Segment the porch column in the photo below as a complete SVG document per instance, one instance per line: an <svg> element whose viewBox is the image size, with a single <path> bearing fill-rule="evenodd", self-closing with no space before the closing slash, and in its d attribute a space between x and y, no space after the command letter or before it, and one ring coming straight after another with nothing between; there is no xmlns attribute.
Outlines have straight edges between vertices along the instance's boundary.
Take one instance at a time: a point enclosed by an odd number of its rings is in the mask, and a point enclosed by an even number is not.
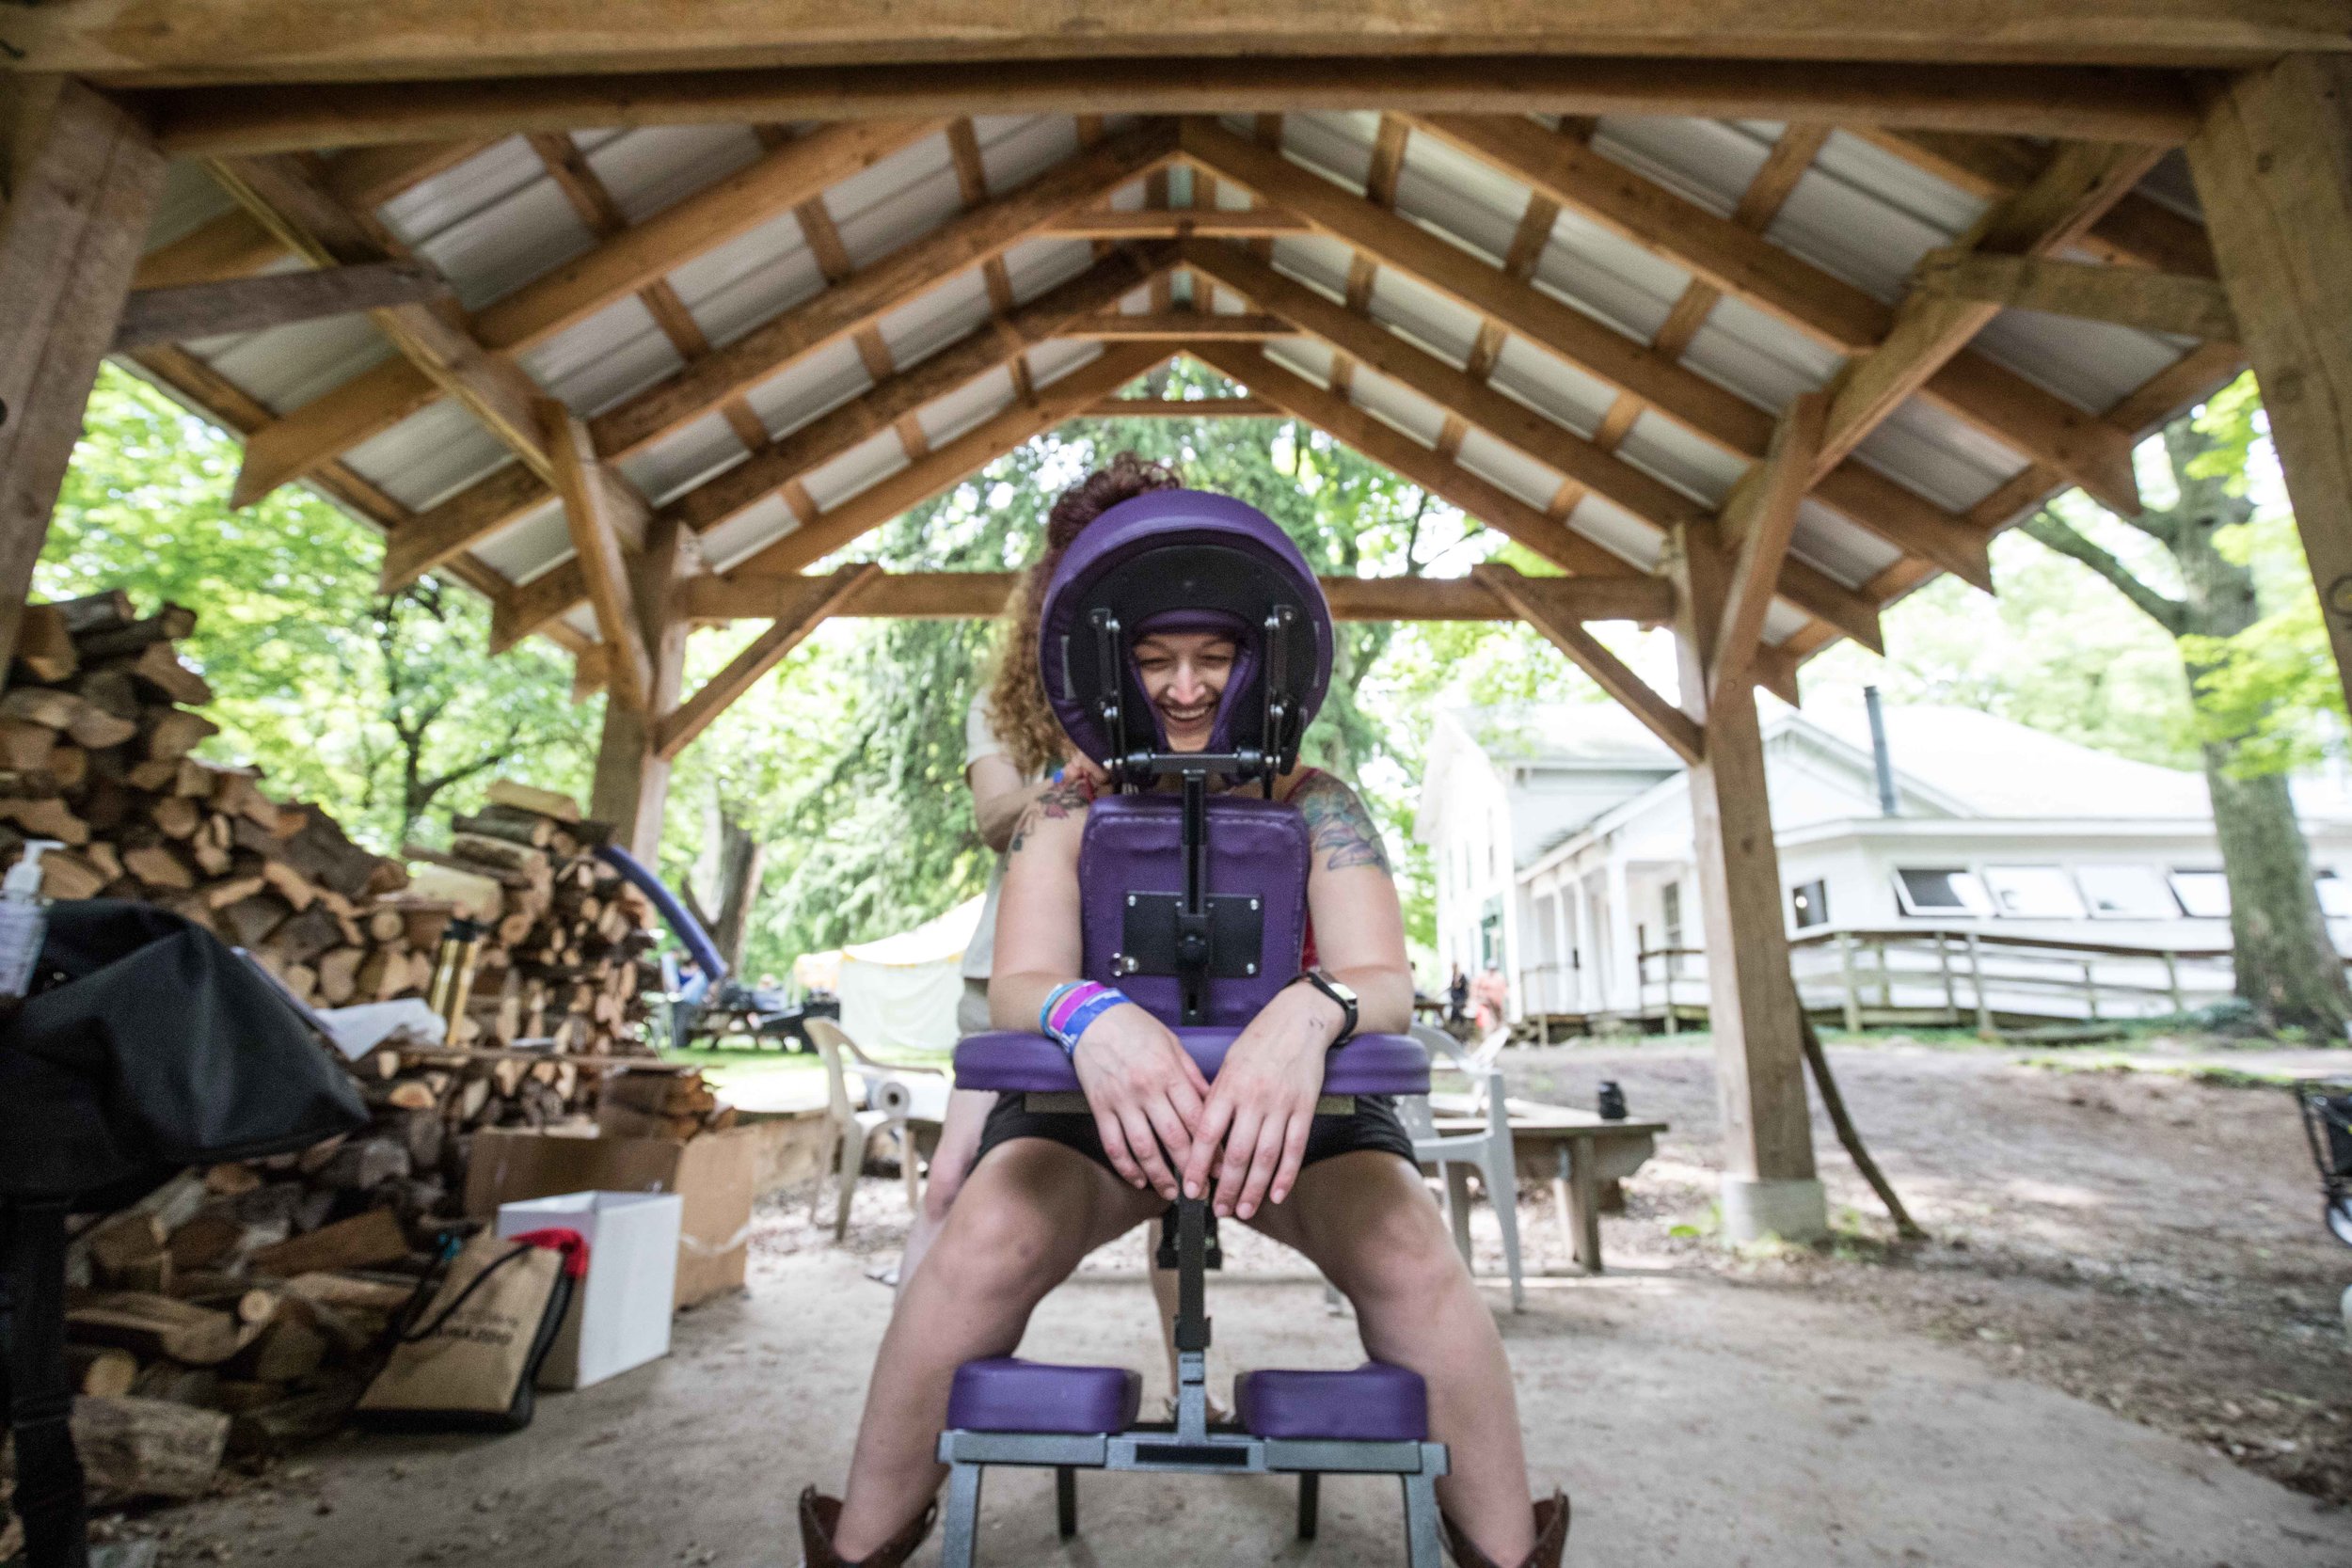
<svg viewBox="0 0 2352 1568"><path fill-rule="evenodd" d="M30 581L83 421L87 399L120 315L163 180L165 161L144 126L109 100L77 81L0 76L0 174L8 202L0 220L0 672L11 657Z"/></svg>
<svg viewBox="0 0 2352 1568"><path fill-rule="evenodd" d="M1752 685L1745 679L1727 681L1709 701L1708 657L1727 586L1728 563L1710 529L1705 535L1686 529L1670 544L1667 562L1677 583L1677 636L1682 708L1704 726L1703 758L1689 772L1698 891L1702 909L1718 1090L1724 1132L1724 1217L1728 1239L1746 1242L1771 1234L1802 1241L1827 1233L1826 1197L1815 1168L1798 1005L1791 978L1758 720Z"/></svg>
<svg viewBox="0 0 2352 1568"><path fill-rule="evenodd" d="M645 710L631 709L610 687L592 793L591 816L614 825L616 842L649 866L656 866L672 764L656 750L658 724L678 705L689 622L678 611L676 588L686 558L687 531L674 519L656 517L647 524L645 549L630 562L635 604L653 670Z"/></svg>
<svg viewBox="0 0 2352 1568"><path fill-rule="evenodd" d="M1629 880L1620 847L1613 838L1603 840L1604 864L1604 894L1607 903L1612 935L1609 971L1607 982L1612 1006L1636 1012L1641 1004L1639 941L1632 915Z"/></svg>
<svg viewBox="0 0 2352 1568"><path fill-rule="evenodd" d="M2263 397L2342 681L2352 692L2352 63L2335 56L2294 55L2233 77L2211 93L2202 127L2186 148L2220 273Z"/></svg>

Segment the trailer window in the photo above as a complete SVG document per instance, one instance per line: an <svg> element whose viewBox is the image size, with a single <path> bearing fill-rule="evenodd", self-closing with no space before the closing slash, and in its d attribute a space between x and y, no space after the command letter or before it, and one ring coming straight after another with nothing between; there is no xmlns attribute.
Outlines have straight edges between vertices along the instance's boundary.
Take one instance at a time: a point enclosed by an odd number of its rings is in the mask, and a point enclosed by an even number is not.
<svg viewBox="0 0 2352 1568"><path fill-rule="evenodd" d="M2074 883L2059 867L2052 865L1986 866L1982 877L1999 915L2012 918L2081 919L2087 912Z"/></svg>
<svg viewBox="0 0 2352 1568"><path fill-rule="evenodd" d="M2225 874L2217 869L2191 868L2174 870L2169 878L2170 887L2185 912L2194 918L2227 918L2231 912L2231 898Z"/></svg>
<svg viewBox="0 0 2352 1568"><path fill-rule="evenodd" d="M1975 874L1962 868L1897 868L1895 876L1899 902L1904 913L1911 916L1978 915L1992 913L1992 903Z"/></svg>
<svg viewBox="0 0 2352 1568"><path fill-rule="evenodd" d="M2098 865L2078 867L2074 877L2094 919L2169 919L2177 915L2180 908L2155 867L2142 865Z"/></svg>

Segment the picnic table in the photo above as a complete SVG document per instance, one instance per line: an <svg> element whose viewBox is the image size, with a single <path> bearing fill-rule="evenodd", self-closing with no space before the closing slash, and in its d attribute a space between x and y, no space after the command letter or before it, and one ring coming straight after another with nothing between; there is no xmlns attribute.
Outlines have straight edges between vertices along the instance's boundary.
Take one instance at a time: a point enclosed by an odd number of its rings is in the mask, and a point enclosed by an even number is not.
<svg viewBox="0 0 2352 1568"><path fill-rule="evenodd" d="M1518 1180L1550 1182L1562 1235L1575 1261L1592 1275L1604 1272L1598 1223L1604 1187L1634 1174L1655 1150L1657 1135L1668 1130L1663 1121L1638 1119L1605 1120L1595 1112L1509 1098L1505 1100ZM1438 1133L1476 1133L1487 1123L1478 1096L1437 1092L1428 1098Z"/></svg>

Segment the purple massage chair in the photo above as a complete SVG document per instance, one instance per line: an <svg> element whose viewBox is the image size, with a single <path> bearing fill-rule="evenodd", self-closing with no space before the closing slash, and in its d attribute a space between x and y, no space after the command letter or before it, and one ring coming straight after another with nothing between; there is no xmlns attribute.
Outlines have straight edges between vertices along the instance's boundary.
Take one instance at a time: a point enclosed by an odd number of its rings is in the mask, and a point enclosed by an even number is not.
<svg viewBox="0 0 2352 1568"><path fill-rule="evenodd" d="M1311 843L1298 810L1267 799L1209 793L1210 777L1270 782L1291 767L1328 684L1333 641L1327 604L1302 555L1265 515L1228 497L1162 490L1106 510L1067 552L1049 586L1041 619L1041 675L1074 746L1108 769L1116 790L1093 803L1082 840L1083 977L1114 986L1171 1026L1210 1079L1243 1025L1300 971ZM1205 1201L1184 1199L1165 1216L1158 1258L1179 1271L1177 1405L1174 1422L1137 1420L1142 1379L1136 1370L990 1358L959 1369L938 1452L950 1470L943 1568L974 1564L982 1475L992 1464L1055 1468L1061 1535L1076 1533L1076 1470L1296 1475L1299 1536L1313 1536L1321 1474L1393 1474L1402 1481L1410 1568L1440 1568L1435 1479L1447 1471L1446 1448L1428 1439L1425 1388L1419 1374L1375 1362L1352 1370L1252 1370L1236 1378L1232 1423L1207 1422L1205 1272L1215 1265L1215 1227ZM1205 752L1170 753L1128 652L1136 628L1229 631L1241 649ZM967 1037L954 1054L958 1085L1022 1095L1032 1112L1088 1115L1071 1058L1044 1035L998 1033ZM1329 1052L1318 1114L1348 1114L1358 1094L1426 1094L1427 1053L1407 1036L1358 1035Z"/></svg>

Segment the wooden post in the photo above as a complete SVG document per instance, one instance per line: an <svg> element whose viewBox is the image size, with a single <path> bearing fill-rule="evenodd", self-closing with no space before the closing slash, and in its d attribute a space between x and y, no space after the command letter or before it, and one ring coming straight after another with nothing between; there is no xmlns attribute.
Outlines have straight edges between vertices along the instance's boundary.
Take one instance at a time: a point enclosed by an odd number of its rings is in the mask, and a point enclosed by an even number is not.
<svg viewBox="0 0 2352 1568"><path fill-rule="evenodd" d="M2335 56L2289 55L2274 64L2241 73L2215 90L2187 152L2220 274L2258 382L2342 680L2352 692L2352 62Z"/></svg>
<svg viewBox="0 0 2352 1568"><path fill-rule="evenodd" d="M1980 1038L1991 1039L1995 1037L1983 973L1979 934L1972 930L1967 934L1967 947L1972 983L1976 1003L1978 1032Z"/></svg>
<svg viewBox="0 0 2352 1568"><path fill-rule="evenodd" d="M1939 929L1934 935L1948 1025L1957 1027L1959 1020L1954 979L1947 933Z"/></svg>
<svg viewBox="0 0 2352 1568"><path fill-rule="evenodd" d="M1730 576L1730 564L1711 525L1684 527L1669 539L1666 562L1677 584L1677 630L1681 704L1703 729L1702 755L1689 769L1699 890L1704 912L1712 1030L1724 1132L1724 1215L1727 1238L1739 1243L1772 1234L1802 1241L1827 1234L1826 1203L1814 1161L1800 1014L1782 911L1782 892L1754 689L1746 679L1728 680L1710 692L1709 669Z"/></svg>
<svg viewBox="0 0 2352 1568"><path fill-rule="evenodd" d="M1859 1031L1861 1027L1857 976L1851 938L1849 932L1841 930L1837 934L1837 947L1840 960L1843 989L1845 1027L1851 1033Z"/></svg>
<svg viewBox="0 0 2352 1568"><path fill-rule="evenodd" d="M2083 961L2082 968L2089 1019L2097 1022L2101 1018L2095 974L2095 960L2087 958Z"/></svg>
<svg viewBox="0 0 2352 1568"><path fill-rule="evenodd" d="M0 672L8 668L36 562L83 422L87 399L122 309L163 179L165 161L144 126L107 98L71 79L49 94L13 81L6 86L0 121L40 120L11 129L0 170L8 176L7 211L0 218Z"/></svg>
<svg viewBox="0 0 2352 1568"><path fill-rule="evenodd" d="M658 751L658 729L678 705L689 621L677 611L676 585L685 558L689 531L673 520L657 517L647 525L646 546L630 563L634 602L652 668L645 707L636 710L609 694L592 792L592 816L614 824L616 842L649 866L657 864L671 765Z"/></svg>
<svg viewBox="0 0 2352 1568"><path fill-rule="evenodd" d="M2181 986L2177 955L2168 949L2163 956L2173 1013L2176 1018L2186 1011Z"/></svg>

